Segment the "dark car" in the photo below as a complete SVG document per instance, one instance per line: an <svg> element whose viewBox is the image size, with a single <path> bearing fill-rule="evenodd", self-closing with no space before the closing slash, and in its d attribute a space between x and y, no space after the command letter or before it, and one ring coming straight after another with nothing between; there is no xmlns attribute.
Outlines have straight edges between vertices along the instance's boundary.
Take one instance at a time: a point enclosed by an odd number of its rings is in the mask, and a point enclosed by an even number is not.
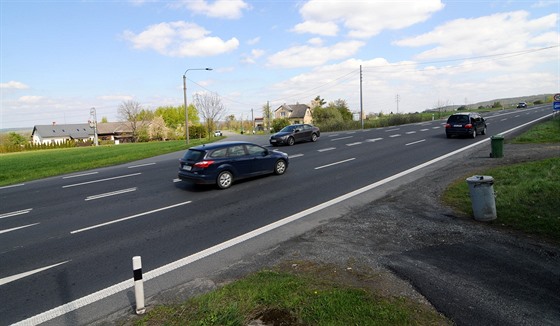
<svg viewBox="0 0 560 326"><path fill-rule="evenodd" d="M320 136L320 132L319 128L309 124L294 124L285 127L278 132L272 135L269 140L270 144L274 146L283 145L287 145L291 146L298 142L306 141L310 141L315 142Z"/></svg>
<svg viewBox="0 0 560 326"><path fill-rule="evenodd" d="M521 102L517 104L517 108L527 108L527 103L525 102Z"/></svg>
<svg viewBox="0 0 560 326"><path fill-rule="evenodd" d="M487 126L484 118L476 113L456 113L449 117L445 126L445 130L447 138L449 138L452 136L468 136L474 138L478 135L477 134L485 135L487 131Z"/></svg>
<svg viewBox="0 0 560 326"><path fill-rule="evenodd" d="M258 145L246 142L237 141L235 142L220 142L198 146L190 148L180 160L180 165L178 176L181 180L193 182L199 184L215 184L221 189L225 189L230 187L234 181L255 176L267 174L272 174L281 175L285 173L288 167L289 159L287 154L279 151L271 151Z"/></svg>

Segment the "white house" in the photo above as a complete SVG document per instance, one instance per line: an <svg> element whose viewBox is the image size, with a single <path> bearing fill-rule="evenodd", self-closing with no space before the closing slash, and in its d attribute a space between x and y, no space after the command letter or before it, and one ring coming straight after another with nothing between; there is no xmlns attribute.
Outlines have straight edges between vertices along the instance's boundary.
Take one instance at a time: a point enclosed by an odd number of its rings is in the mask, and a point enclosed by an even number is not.
<svg viewBox="0 0 560 326"><path fill-rule="evenodd" d="M69 140L93 140L94 136L94 130L89 124L85 123L86 124L72 124L58 125L54 124L50 125L35 125L32 134L32 140L33 144L40 144L63 143Z"/></svg>

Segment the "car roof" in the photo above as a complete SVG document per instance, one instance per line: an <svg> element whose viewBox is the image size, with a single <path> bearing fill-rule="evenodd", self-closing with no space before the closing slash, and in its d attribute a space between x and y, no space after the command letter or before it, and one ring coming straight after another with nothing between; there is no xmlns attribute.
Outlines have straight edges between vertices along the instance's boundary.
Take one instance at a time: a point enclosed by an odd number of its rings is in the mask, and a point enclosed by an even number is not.
<svg viewBox="0 0 560 326"><path fill-rule="evenodd" d="M256 145L254 144L249 142L243 141L226 141L222 142L218 142L200 145L193 147L189 148L193 150L198 150L202 151L207 150L211 150L228 147L236 145Z"/></svg>

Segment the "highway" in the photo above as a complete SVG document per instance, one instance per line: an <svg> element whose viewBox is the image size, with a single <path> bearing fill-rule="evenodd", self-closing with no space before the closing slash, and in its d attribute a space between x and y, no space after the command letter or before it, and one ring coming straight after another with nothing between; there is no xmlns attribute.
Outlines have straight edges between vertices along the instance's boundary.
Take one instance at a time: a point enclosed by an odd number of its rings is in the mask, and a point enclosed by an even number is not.
<svg viewBox="0 0 560 326"><path fill-rule="evenodd" d="M407 171L411 173L422 164L474 147L476 156L488 156L490 152L490 137L516 128L527 129L535 122L550 119L552 112L550 105L520 110L506 110L484 115L488 124L488 134L474 138L446 138L443 120L383 128L344 132L323 132L317 142L274 148L290 154L290 165L285 175L261 177L236 183L228 190L197 186L177 180L178 161L183 151L127 164L66 175L0 188L0 317L0 325L9 325L29 318L32 325L35 316L119 284L115 292L132 284L131 257L141 255L144 271L157 270L165 274L169 269L162 268L234 239L241 239L259 228L266 231L267 226L289 217L305 218L304 210L318 211L325 205L343 204L349 193L368 191L376 183ZM269 139L264 136L237 136L267 147Z"/></svg>

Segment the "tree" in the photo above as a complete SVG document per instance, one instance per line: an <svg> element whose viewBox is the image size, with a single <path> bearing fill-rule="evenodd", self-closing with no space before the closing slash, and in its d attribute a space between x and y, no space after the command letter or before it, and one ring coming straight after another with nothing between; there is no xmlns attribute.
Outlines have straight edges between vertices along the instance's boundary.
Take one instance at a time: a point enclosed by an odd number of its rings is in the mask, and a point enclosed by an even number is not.
<svg viewBox="0 0 560 326"><path fill-rule="evenodd" d="M132 131L132 138L133 142L138 141L138 137L139 129L146 124L147 120L143 120L149 117L145 110L142 108L141 104L135 101L130 100L122 102L118 109L118 115L121 121L126 122L130 127Z"/></svg>
<svg viewBox="0 0 560 326"><path fill-rule="evenodd" d="M340 112L341 116L344 121L351 121L353 120L353 116L347 105L346 101L341 99L329 103L328 108L333 108Z"/></svg>
<svg viewBox="0 0 560 326"><path fill-rule="evenodd" d="M206 126L207 134L211 134L212 129L213 129L216 122L222 119L226 113L226 110L223 104L219 95L215 93L199 93L194 95L194 104L201 116L205 122Z"/></svg>
<svg viewBox="0 0 560 326"><path fill-rule="evenodd" d="M290 121L286 118L283 118L279 119L275 119L272 124L272 126L273 130L277 132L286 126L290 125Z"/></svg>
<svg viewBox="0 0 560 326"><path fill-rule="evenodd" d="M311 101L311 105L310 106L313 111L315 108L319 108L323 107L326 103L327 102L318 95L315 99Z"/></svg>

